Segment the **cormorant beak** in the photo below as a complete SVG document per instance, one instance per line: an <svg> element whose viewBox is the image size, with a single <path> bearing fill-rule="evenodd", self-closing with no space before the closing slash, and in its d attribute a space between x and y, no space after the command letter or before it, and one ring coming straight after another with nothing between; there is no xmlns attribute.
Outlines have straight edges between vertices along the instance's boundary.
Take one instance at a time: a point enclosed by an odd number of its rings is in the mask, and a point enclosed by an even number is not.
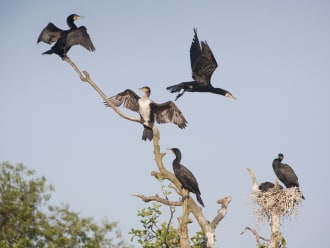
<svg viewBox="0 0 330 248"><path fill-rule="evenodd" d="M142 91L145 93L147 93L147 89L144 87L138 89Z"/></svg>
<svg viewBox="0 0 330 248"><path fill-rule="evenodd" d="M227 92L225 95L226 97L235 99L236 101L236 97L234 97L231 93Z"/></svg>
<svg viewBox="0 0 330 248"><path fill-rule="evenodd" d="M167 148L167 150L170 150L173 154L173 152L172 148Z"/></svg>
<svg viewBox="0 0 330 248"><path fill-rule="evenodd" d="M75 21L79 19L80 21L80 19L84 19L84 16L75 15L74 18Z"/></svg>

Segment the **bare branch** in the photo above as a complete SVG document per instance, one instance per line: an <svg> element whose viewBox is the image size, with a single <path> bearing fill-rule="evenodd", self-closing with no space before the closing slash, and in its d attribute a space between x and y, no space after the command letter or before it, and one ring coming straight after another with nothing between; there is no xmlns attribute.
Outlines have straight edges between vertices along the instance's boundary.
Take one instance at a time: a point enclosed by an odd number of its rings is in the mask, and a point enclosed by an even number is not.
<svg viewBox="0 0 330 248"><path fill-rule="evenodd" d="M246 230L247 232L247 230L252 232L252 234L256 237L256 241L259 246L261 246L262 245L260 241L260 239L264 240L264 241L268 242L271 240L262 237L260 236L259 236L258 232L254 229L251 228L247 226L248 227L244 227L246 228L240 233L241 235L245 233Z"/></svg>
<svg viewBox="0 0 330 248"><path fill-rule="evenodd" d="M250 175L252 182L252 191L258 191L259 189L259 185L257 181L256 177L252 169L248 168L247 169Z"/></svg>
<svg viewBox="0 0 330 248"><path fill-rule="evenodd" d="M165 205L170 206L183 206L183 202L182 201L178 202L178 201L173 202L163 198L159 197L158 195L146 197L146 196L139 194L135 194L132 196L135 196L139 198L145 202L156 201Z"/></svg>
<svg viewBox="0 0 330 248"><path fill-rule="evenodd" d="M222 204L221 208L218 210L217 215L216 215L211 223L211 227L215 230L220 221L224 218L227 213L227 209L230 202L231 202L232 198L231 196L227 196L217 201L218 204Z"/></svg>
<svg viewBox="0 0 330 248"><path fill-rule="evenodd" d="M136 122L140 122L140 119L138 118L132 117L123 113L114 105L112 103L109 99L103 92L93 81L90 77L89 73L87 71L83 71L83 73L82 73L72 60L68 57L65 57L64 60L65 61L69 64L71 65L78 75L81 80L81 81L89 83L99 94L106 103L119 115L123 118L128 120Z"/></svg>

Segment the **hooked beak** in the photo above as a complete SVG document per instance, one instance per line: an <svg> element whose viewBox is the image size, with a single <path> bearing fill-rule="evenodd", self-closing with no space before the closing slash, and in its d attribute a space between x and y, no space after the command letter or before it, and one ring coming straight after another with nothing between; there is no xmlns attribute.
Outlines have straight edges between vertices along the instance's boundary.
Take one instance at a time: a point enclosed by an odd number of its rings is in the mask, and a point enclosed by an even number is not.
<svg viewBox="0 0 330 248"><path fill-rule="evenodd" d="M173 152L172 148L167 148L167 150L171 151L173 154Z"/></svg>
<svg viewBox="0 0 330 248"><path fill-rule="evenodd" d="M227 92L225 95L226 97L231 98L236 100L236 96L235 98L231 93Z"/></svg>

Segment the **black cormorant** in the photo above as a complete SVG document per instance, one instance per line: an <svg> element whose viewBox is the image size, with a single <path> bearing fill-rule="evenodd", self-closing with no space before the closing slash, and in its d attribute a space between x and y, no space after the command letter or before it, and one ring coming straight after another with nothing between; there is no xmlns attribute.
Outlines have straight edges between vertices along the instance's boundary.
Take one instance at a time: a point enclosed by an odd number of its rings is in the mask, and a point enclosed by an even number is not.
<svg viewBox="0 0 330 248"><path fill-rule="evenodd" d="M275 184L267 181L262 183L259 185L259 190L262 190L260 191L265 192L269 190L270 189L274 188L275 186ZM284 188L280 185L277 186L281 189L282 189Z"/></svg>
<svg viewBox="0 0 330 248"><path fill-rule="evenodd" d="M201 198L201 194L199 188L198 183L195 177L190 170L185 167L184 165L180 164L181 158L181 153L179 149L177 148L167 148L174 153L176 157L173 161L172 166L173 164L173 170L175 175L182 185L182 187L190 192L195 193L196 195L197 200L204 208L204 204Z"/></svg>
<svg viewBox="0 0 330 248"><path fill-rule="evenodd" d="M211 83L211 77L214 71L217 67L217 63L215 58L214 58L213 54L206 41L202 41L200 46L199 40L197 34L197 29L194 29L194 36L193 41L191 45L190 52L190 57L192 73L192 77L195 81L184 82L165 88L172 93L183 91L177 95L176 100L183 95L185 91L192 92L208 92L217 94L225 96L231 98L235 98L229 91L219 88L214 88Z"/></svg>
<svg viewBox="0 0 330 248"><path fill-rule="evenodd" d="M273 168L274 171L279 180L288 188L297 187L299 191L299 187L298 178L293 169L287 164L283 164L282 161L284 157L285 156L281 153L279 153L278 156L278 158L274 159L272 164ZM302 198L305 199L303 195L302 194Z"/></svg>
<svg viewBox="0 0 330 248"><path fill-rule="evenodd" d="M139 113L141 118L141 123L143 124L144 128L142 139L145 140L149 139L151 141L153 138L153 132L152 128L155 120L159 123L166 123L171 122L177 125L181 129L186 127L187 122L181 111L179 109L174 102L170 101L164 103L158 104L152 101L149 97L151 92L149 87L146 86L139 89L145 93L141 98L132 90L128 89L108 99L118 108L122 103L125 109L126 108Z"/></svg>
<svg viewBox="0 0 330 248"><path fill-rule="evenodd" d="M42 54L52 54L54 53L58 55L63 59L65 58L70 48L74 45L80 45L84 47L90 51L94 51L95 48L88 34L85 26L78 27L73 23L81 17L76 14L72 14L67 17L67 23L70 28L69 30L62 30L57 27L52 23L50 23L43 29L38 38L37 43L41 41L50 44L56 42L50 49Z"/></svg>

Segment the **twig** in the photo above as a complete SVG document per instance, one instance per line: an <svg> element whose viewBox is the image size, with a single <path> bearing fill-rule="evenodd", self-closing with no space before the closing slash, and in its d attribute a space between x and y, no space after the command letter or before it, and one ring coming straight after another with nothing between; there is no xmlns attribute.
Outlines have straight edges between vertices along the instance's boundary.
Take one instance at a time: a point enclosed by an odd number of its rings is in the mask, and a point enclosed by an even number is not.
<svg viewBox="0 0 330 248"><path fill-rule="evenodd" d="M173 202L160 197L156 195L154 196L149 196L147 197L143 195L139 194L135 194L132 196L135 196L139 198L145 202L156 201L164 204L168 206L182 206L183 204L184 203L180 201L180 202L177 201Z"/></svg>
<svg viewBox="0 0 330 248"><path fill-rule="evenodd" d="M264 240L264 241L268 242L271 240L262 237L260 236L259 236L258 232L254 229L251 228L247 226L248 227L244 227L246 228L240 233L241 235L245 233L246 229L247 230L251 231L254 236L256 237L256 241L258 245L262 245L260 241L260 239Z"/></svg>

